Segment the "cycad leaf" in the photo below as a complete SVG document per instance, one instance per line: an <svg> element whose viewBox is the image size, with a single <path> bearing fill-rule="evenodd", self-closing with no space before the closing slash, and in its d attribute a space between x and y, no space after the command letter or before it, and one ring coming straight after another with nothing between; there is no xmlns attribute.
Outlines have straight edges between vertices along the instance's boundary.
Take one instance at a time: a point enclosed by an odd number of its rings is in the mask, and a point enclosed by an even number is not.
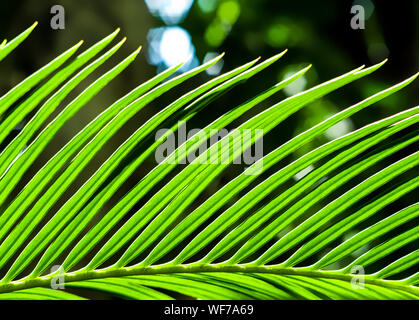
<svg viewBox="0 0 419 320"><path fill-rule="evenodd" d="M67 121L71 118L136 58L138 50L93 82L48 123L48 119L75 87L118 50L125 38L94 60L89 62L116 37L117 30L62 67L82 43L76 45L0 97L0 141L4 146L0 156L0 299L82 299L85 292L95 291L125 299L172 299L178 297L212 299L419 299L418 277L419 253L417 249L419 204L411 201L390 214L381 215L383 207L391 211L391 206L415 191L419 185L417 152L419 107L414 107L369 124L311 150L267 176L262 175L311 141L320 137L331 127L405 87L416 79L416 74L347 108L299 134L260 159L208 197L195 208L194 204L204 191L248 149L283 121L314 101L377 70L384 62L368 68L361 67L276 103L239 124L235 130L206 147L214 136L213 130L220 130L240 120L249 111L306 73L309 66L226 112L197 132L169 154L143 177L106 212L99 214L105 206L170 136L170 132L181 131L180 123L201 116L201 111L231 89L269 67L285 54L286 50L260 63L257 59L203 83L162 108L147 120L75 191L71 187L92 159L125 124L155 99L218 62L222 55L196 68L167 80L181 65L169 68L133 90L111 105L79 132L38 171L20 191L18 186L29 172L29 168ZM28 36L34 25L10 42L4 41L0 46L0 61ZM231 140L244 129L262 130L244 140L240 149L235 149ZM35 110L37 111L13 140L7 142L12 129ZM74 294L49 287L58 274ZM368 269L377 263L380 270L363 275L351 274L359 265ZM352 280L361 277L365 284L363 290L355 288ZM153 134L167 125L172 129L158 138ZM298 172L313 167L302 179L292 180ZM221 163L208 163L211 154L216 154ZM61 206L57 206L69 191L73 192ZM53 265L62 267L55 271L47 271Z"/></svg>

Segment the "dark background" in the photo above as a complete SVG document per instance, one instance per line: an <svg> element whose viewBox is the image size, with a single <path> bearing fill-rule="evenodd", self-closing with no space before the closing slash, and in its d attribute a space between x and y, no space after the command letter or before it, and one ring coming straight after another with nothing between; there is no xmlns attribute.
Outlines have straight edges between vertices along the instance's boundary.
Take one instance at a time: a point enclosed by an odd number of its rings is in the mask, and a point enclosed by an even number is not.
<svg viewBox="0 0 419 320"><path fill-rule="evenodd" d="M389 57L388 62L378 71L311 104L287 120L264 139L265 154L293 136L341 110L416 73L419 69L419 1L316 1L240 0L195 0L182 18L172 23L149 8L143 0L90 1L49 1L0 1L0 37L10 39L38 20L39 25L24 43L1 63L0 88L2 94L81 39L86 40L83 49L100 40L117 27L121 27L119 38L126 35L129 39L119 52L78 88L64 103L69 102L93 80L142 44L143 48L135 62L113 81L74 118L70 120L27 174L26 181L79 130L114 101L168 66L156 58L150 48L150 29L166 31L170 28L181 27L190 37L196 63L202 63L208 53L226 53L221 72L228 71L257 57L267 58L288 48L288 53L275 64L248 82L234 89L213 104L197 118L192 120L188 128L201 128L224 112L280 81L288 74L310 64L314 65L304 78L301 89L306 89L363 65L369 66ZM351 117L340 128L308 144L280 163L276 169L322 143L373 121L417 105L419 88L418 80L400 92ZM66 196L70 196L85 179L146 119L188 90L213 77L204 73L158 99L125 126L124 131L114 137L94 160ZM65 30L52 30L50 26L50 8L56 4L63 5L66 13ZM352 30L350 23L352 15L350 11L353 4L365 5L367 17L364 30ZM194 207L241 171L233 168L215 180ZM151 159L144 164L120 191L120 196L128 190L154 165ZM418 199L410 194L384 210L380 217L389 215ZM347 187L353 185L391 162L409 154L415 148L410 148L379 164ZM290 94L285 90L257 107L254 112L262 110ZM401 176L395 183L401 183L418 171L412 171Z"/></svg>

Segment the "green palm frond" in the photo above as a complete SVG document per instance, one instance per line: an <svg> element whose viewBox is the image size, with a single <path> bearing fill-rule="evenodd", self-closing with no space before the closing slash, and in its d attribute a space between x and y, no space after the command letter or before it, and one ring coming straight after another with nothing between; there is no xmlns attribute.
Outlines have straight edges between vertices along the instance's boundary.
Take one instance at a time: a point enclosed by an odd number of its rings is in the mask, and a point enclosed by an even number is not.
<svg viewBox="0 0 419 320"><path fill-rule="evenodd" d="M261 129L265 135L291 116L314 101L379 69L386 61L368 68L363 66L283 100L242 122L243 115L306 73L310 65L223 114L185 142L148 172L104 214L102 209L168 137L167 133L154 141L156 131L169 125L172 131L196 116L218 97L269 67L284 55L286 51L261 62L257 59L212 79L180 97L147 120L76 190L71 187L91 161L126 123L161 95L217 63L222 55L185 73L176 73L181 65L169 68L136 88L112 104L79 132L28 180L28 170L64 125L112 80L135 60L140 48L95 80L54 117L54 113L79 84L119 50L125 39L101 53L117 36L119 29L74 58L81 41L4 94L0 100L0 299L82 299L83 290L101 291L126 299L169 299L185 296L202 299L419 299L418 203L413 203L389 216L380 215L382 209L416 190L419 184L416 168L419 162L419 153L411 150L418 146L419 107L413 107L379 120L319 146L292 161L287 160L309 142L317 139L335 125L412 83L418 74L344 109L280 145L195 206L198 197L233 163L234 159L255 143L261 136L253 135L237 153L231 141L239 129ZM237 128L207 149L188 165L176 165L202 149L214 132L238 122ZM13 51L35 28L35 24L14 39L0 45L0 61ZM217 151L228 160L220 164L205 163L207 155ZM60 278L72 293L50 286ZM30 115L26 125L11 139L11 132ZM369 173L380 161L387 165L377 172ZM294 177L307 168L313 169L299 180ZM403 152L404 158L393 161L396 152ZM263 168L261 174L249 174L256 168ZM364 275L354 272L360 268L368 272ZM59 270L51 271L51 266L60 266ZM387 260L400 251L399 257Z"/></svg>

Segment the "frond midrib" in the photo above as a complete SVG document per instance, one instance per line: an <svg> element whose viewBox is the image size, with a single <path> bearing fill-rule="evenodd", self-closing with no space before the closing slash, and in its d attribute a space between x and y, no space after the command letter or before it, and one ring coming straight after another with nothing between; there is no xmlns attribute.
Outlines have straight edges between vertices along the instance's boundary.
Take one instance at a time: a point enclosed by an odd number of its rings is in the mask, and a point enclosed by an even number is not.
<svg viewBox="0 0 419 320"><path fill-rule="evenodd" d="M242 264L238 265L211 264L201 265L197 264L181 265L175 265L166 264L146 267L140 266L118 268L110 267L105 269L93 270L81 270L74 272L64 274L64 282L72 282L96 279L125 277L126 276L151 275L181 273L201 273L212 272L235 273L260 273L280 275L290 275L314 278L319 278L341 280L350 282L355 275L345 274L339 271L330 271L314 270L310 268L296 268L284 267L280 265L264 266L258 266ZM6 293L36 287L49 287L52 280L57 274L51 274L43 277L33 278L25 278L21 280L5 283L0 283L0 293ZM408 285L402 281L392 280L386 280L377 278L372 275L365 275L365 284L371 284L376 286L398 290L412 294L419 298L419 287Z"/></svg>

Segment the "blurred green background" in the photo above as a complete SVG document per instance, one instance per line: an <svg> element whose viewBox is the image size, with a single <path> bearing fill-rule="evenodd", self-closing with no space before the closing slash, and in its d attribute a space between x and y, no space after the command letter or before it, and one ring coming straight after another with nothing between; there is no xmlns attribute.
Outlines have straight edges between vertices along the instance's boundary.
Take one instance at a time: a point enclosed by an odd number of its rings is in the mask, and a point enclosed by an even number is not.
<svg viewBox="0 0 419 320"><path fill-rule="evenodd" d="M284 141L335 113L419 71L419 0L393 2L373 0L343 1L213 0L122 0L115 1L32 0L4 1L0 2L0 37L10 39L38 20L39 25L27 40L0 65L0 91L4 92L81 39L85 40L84 48L100 40L116 28L121 27L120 37L128 36L127 44L88 81L84 81L66 101L67 103L85 88L90 82L142 44L143 49L136 61L96 97L73 119L68 123L31 168L25 181L38 169L79 130L114 101L157 73L172 65L185 61L182 71L188 70L222 52L226 53L221 62L204 74L197 77L153 102L128 124L94 160L69 192L67 198L112 153L124 139L149 117L188 90L222 72L228 71L259 56L265 59L288 48L288 53L271 67L210 105L205 112L188 124L189 129L203 127L222 113L271 86L310 63L314 65L308 73L276 96L263 103L247 115L263 110L281 99L340 75L364 64L368 66L389 59L381 69L366 78L357 81L311 104L290 118L267 136L264 141L265 154ZM417 105L419 94L419 86L417 81L399 93L380 102L334 127L321 138L309 143L268 173L322 143L386 116ZM58 3L66 9L65 30L52 30L50 26L50 8ZM242 169L232 168L216 179L201 198L196 201L196 206L238 173ZM366 15L365 30L351 29L351 7L356 4L364 5ZM120 197L155 164L150 158L120 191ZM411 203L414 198L411 194L383 211L385 216ZM364 178L387 164L381 163L365 174ZM408 154L409 150L392 157L392 161ZM399 182L409 178L409 173L400 177Z"/></svg>

